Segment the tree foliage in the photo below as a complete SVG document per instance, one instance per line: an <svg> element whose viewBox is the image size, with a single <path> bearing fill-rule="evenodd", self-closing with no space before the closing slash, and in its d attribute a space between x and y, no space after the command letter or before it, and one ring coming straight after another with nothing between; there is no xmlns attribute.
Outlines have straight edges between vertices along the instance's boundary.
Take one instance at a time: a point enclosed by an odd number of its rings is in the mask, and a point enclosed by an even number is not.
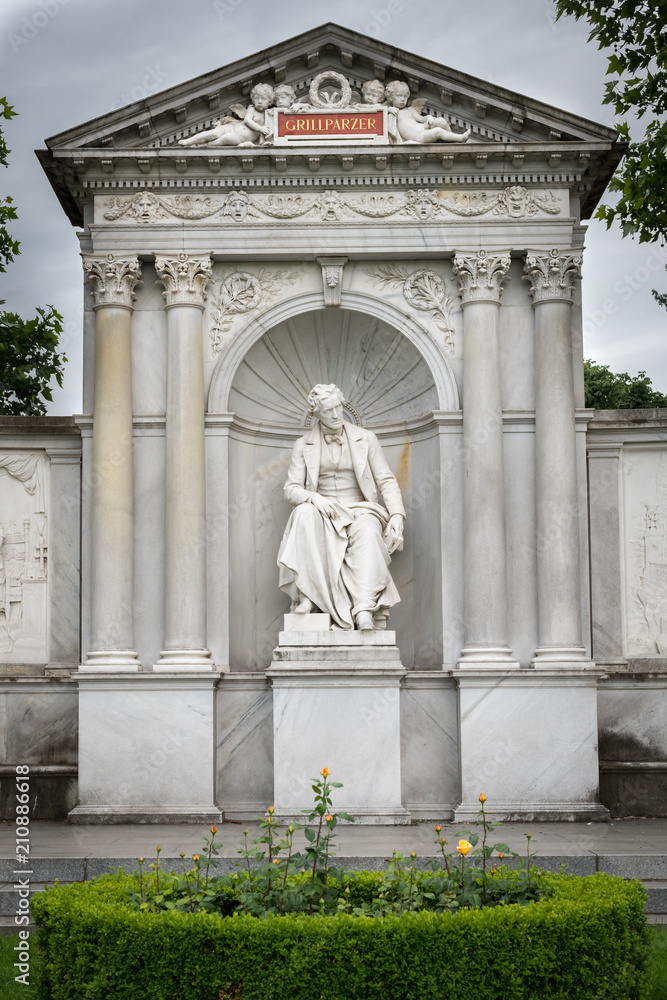
<svg viewBox="0 0 667 1000"><path fill-rule="evenodd" d="M35 319L25 321L16 313L0 311L0 414L23 415L43 415L46 411L46 401L52 401L51 380L55 377L57 384L62 387L63 369L67 358L57 351L59 336L62 332L62 316L50 305L45 309L37 307ZM18 241L14 240L7 230L5 223L18 217L10 196L0 200L0 272L6 272L6 267L20 251ZM0 98L0 119L10 119L17 114L4 98ZM0 128L0 165L8 166L9 151Z"/></svg>
<svg viewBox="0 0 667 1000"><path fill-rule="evenodd" d="M584 361L585 406L598 409L613 409L667 407L667 396L653 389L651 381L643 370L635 376L631 376L627 373L613 373L607 365L598 364L589 358Z"/></svg>
<svg viewBox="0 0 667 1000"><path fill-rule="evenodd" d="M598 208L597 217L605 221L608 227L617 218L624 235L636 234L641 242L664 240L667 234L667 119L667 0L556 0L557 18L566 15L587 19L592 27L589 40L596 40L600 49L612 49L607 58L607 82L604 103L612 105L619 120L632 113L644 127L643 138L630 139L631 126L623 119L617 125L619 135L629 143L624 161L610 182L610 190L620 195L616 206L603 205Z"/></svg>

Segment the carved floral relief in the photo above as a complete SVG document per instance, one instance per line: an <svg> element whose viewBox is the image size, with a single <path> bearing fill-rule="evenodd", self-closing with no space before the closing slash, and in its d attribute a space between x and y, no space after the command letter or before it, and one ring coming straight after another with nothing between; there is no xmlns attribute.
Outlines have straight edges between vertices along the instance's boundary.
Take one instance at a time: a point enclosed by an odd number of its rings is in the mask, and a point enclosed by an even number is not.
<svg viewBox="0 0 667 1000"><path fill-rule="evenodd" d="M251 313L261 304L266 304L279 296L281 291L294 284L301 272L281 269L269 270L262 268L255 273L237 269L228 269L222 278L213 288L211 297L213 305L211 317L210 336L212 351L217 354L221 351L226 334L231 330L236 316Z"/></svg>
<svg viewBox="0 0 667 1000"><path fill-rule="evenodd" d="M417 311L428 313L431 319L444 335L444 344L448 351L454 350L453 331L451 320L451 309L454 299L448 295L444 278L434 270L426 268L412 269L403 265L387 264L381 266L367 268L367 274L374 279L380 288L389 288L400 289L408 306Z"/></svg>

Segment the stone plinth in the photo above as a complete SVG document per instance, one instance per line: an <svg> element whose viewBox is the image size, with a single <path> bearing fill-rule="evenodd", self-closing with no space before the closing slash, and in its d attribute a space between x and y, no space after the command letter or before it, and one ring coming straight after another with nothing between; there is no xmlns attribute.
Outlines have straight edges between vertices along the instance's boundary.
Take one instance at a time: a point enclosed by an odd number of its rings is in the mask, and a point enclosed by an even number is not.
<svg viewBox="0 0 667 1000"><path fill-rule="evenodd" d="M487 816L495 820L564 821L608 820L610 814L598 801L597 718L597 681L601 671L561 668L555 670L461 671L458 676L460 725L461 803L455 812L455 820L465 822L479 818L479 793L485 793L488 802Z"/></svg>
<svg viewBox="0 0 667 1000"><path fill-rule="evenodd" d="M222 813L214 803L214 691L218 676L209 672L177 674L142 673L132 675L80 671L77 676L79 687L79 805L68 815L71 823L199 823L207 825L221 821Z"/></svg>
<svg viewBox="0 0 667 1000"><path fill-rule="evenodd" d="M274 814L279 821L303 820L302 810L312 806L311 781L326 765L334 781L341 781L344 787L334 791L334 810L348 812L359 824L409 824L410 817L401 800L399 687L405 673L393 631L347 631L291 630L287 621L267 675L273 686L274 747Z"/></svg>

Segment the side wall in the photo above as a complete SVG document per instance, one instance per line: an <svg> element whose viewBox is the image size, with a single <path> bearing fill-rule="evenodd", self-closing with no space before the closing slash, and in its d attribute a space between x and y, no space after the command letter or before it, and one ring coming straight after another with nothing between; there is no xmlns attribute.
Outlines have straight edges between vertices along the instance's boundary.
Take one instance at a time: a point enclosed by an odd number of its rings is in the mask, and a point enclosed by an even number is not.
<svg viewBox="0 0 667 1000"><path fill-rule="evenodd" d="M0 417L0 818L14 819L14 780L16 765L29 765L32 819L64 820L77 799L77 686L69 677L80 661L80 577L81 439L73 417Z"/></svg>
<svg viewBox="0 0 667 1000"><path fill-rule="evenodd" d="M667 410L646 409L642 410L597 411L588 432L589 492L593 653L596 663L606 669L608 675L600 681L598 704L601 799L614 816L667 816Z"/></svg>

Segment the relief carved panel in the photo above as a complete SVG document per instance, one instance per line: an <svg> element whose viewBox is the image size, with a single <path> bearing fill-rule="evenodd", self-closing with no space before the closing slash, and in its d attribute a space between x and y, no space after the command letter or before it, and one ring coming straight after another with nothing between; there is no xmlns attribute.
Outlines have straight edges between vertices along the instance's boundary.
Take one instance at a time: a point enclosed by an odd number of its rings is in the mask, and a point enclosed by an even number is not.
<svg viewBox="0 0 667 1000"><path fill-rule="evenodd" d="M626 655L631 657L652 656L667 657L667 448L652 447L645 449L628 449L623 452L623 485L626 643Z"/></svg>
<svg viewBox="0 0 667 1000"><path fill-rule="evenodd" d="M38 663L47 661L48 520L46 506L48 461L40 452L0 451L0 663Z"/></svg>

